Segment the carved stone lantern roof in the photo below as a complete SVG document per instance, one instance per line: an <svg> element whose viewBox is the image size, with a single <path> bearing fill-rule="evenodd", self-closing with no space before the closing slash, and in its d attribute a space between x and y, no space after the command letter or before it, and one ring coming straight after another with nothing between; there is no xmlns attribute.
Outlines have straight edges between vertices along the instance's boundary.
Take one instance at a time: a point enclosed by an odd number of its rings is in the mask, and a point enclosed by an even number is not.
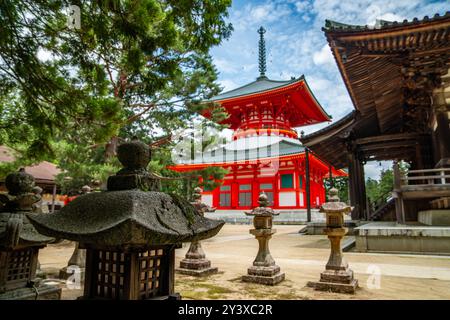
<svg viewBox="0 0 450 320"><path fill-rule="evenodd" d="M12 249L18 247L42 246L54 240L53 238L40 234L29 221L26 214L32 211L32 205L41 199L40 195L32 192L35 186L35 182L32 176L22 169L17 172L12 173L7 176L5 180L5 184L9 194L0 194L0 248L7 249Z"/></svg>
<svg viewBox="0 0 450 320"><path fill-rule="evenodd" d="M319 212L334 213L343 213L347 214L351 212L352 208L352 207L343 202L338 201L340 200L338 196L338 190L332 187L329 191L329 197L328 202L324 203L320 208Z"/></svg>
<svg viewBox="0 0 450 320"><path fill-rule="evenodd" d="M164 193L157 191L155 178L145 169L150 159L150 151L148 146L141 142L134 140L118 147L118 158L124 167L115 176L111 176L108 180L108 191L92 193L77 198L61 209L58 213L45 215L30 215L31 220L38 230L42 233L80 242L92 248L144 249L156 245L174 244L209 238L217 234L223 225L224 221L207 219L197 212L189 202L177 196Z"/></svg>
<svg viewBox="0 0 450 320"><path fill-rule="evenodd" d="M260 206L255 208L250 212L245 212L246 215L251 216L274 216L279 215L279 212L275 212L272 208L266 207L270 204L269 203L267 195L263 192L259 195L258 201L259 205Z"/></svg>

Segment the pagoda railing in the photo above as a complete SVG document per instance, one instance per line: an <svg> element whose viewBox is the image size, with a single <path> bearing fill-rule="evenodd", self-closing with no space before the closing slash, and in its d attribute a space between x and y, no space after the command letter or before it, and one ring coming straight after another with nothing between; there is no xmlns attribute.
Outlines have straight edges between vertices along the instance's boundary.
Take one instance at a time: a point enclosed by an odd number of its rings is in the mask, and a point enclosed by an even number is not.
<svg viewBox="0 0 450 320"><path fill-rule="evenodd" d="M274 135L279 136L283 134L288 137L296 139L298 138L298 133L294 130L285 129L269 128L252 128L248 129L240 129L236 131L233 135L233 139L235 139L248 136L256 136L265 134L268 135Z"/></svg>

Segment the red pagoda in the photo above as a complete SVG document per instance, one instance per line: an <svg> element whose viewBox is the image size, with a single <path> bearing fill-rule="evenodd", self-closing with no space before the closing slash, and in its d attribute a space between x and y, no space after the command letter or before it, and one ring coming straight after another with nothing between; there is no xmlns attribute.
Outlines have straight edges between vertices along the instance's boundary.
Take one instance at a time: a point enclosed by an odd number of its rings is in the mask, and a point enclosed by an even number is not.
<svg viewBox="0 0 450 320"><path fill-rule="evenodd" d="M331 120L315 98L303 76L286 81L271 80L266 77L265 46L264 35L265 31L262 27L257 31L260 35L259 46L259 66L260 76L253 82L233 90L218 95L205 102L218 103L229 113L229 117L222 122L234 130L232 141L223 146L204 153L201 157L185 163L180 163L169 168L179 172L198 170L213 166L219 166L229 170L221 186L213 190L202 190L202 202L218 209L238 210L258 207L258 195L263 191L268 197L271 207L278 209L299 209L307 207L307 189L309 183L310 207L319 207L325 200L325 189L322 180L331 174L335 176L347 175L344 171L336 170L307 151L299 141L297 133L293 128ZM207 111L204 116L209 117Z"/></svg>

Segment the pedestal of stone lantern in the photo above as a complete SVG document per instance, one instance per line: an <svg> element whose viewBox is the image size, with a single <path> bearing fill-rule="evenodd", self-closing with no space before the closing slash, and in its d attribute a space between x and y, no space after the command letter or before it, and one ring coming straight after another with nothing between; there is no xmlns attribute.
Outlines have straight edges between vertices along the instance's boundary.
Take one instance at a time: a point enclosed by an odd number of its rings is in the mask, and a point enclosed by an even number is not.
<svg viewBox="0 0 450 320"><path fill-rule="evenodd" d="M249 213L246 212L247 215L254 216L253 222L255 229L251 229L250 232L258 241L259 247L257 255L253 263L253 265L248 268L247 275L242 276L242 281L268 285L276 285L285 279L285 274L280 272L280 267L276 265L275 261L271 255L269 248L269 241L276 230L272 228L272 220L273 215L279 215L270 208L267 208L268 202L268 198L263 192L259 197L259 202L260 206L254 209Z"/></svg>
<svg viewBox="0 0 450 320"><path fill-rule="evenodd" d="M30 219L35 227L44 234L79 242L81 248L86 249L86 270L83 299L139 300L154 299L179 299L180 295L174 292L175 250L183 242L206 239L217 234L223 225L223 221L211 220L201 216L189 202L174 195L169 195L158 191L159 182L146 170L151 155L149 147L141 142L134 140L120 145L117 150L118 157L124 168L108 179L107 191L91 193L75 199L57 213L45 215L30 215Z"/></svg>
<svg viewBox="0 0 450 320"><path fill-rule="evenodd" d="M308 282L308 286L321 291L329 291L339 293L347 293L354 294L358 286L358 281L354 277L353 272L349 267L347 262L344 257L341 246L342 239L348 231L348 228L343 227L344 223L344 214L351 213L351 207L344 203L339 201L337 189L333 188L329 190L329 201L323 204L320 211L326 214L327 227L323 230L330 240L331 250L329 259L326 265L325 271L321 273L319 282Z"/></svg>
<svg viewBox="0 0 450 320"><path fill-rule="evenodd" d="M206 276L214 274L218 272L218 267L211 267L211 261L207 259L205 254L202 248L200 241L192 241L184 259L180 261L180 267L175 270L181 274L195 276ZM194 191L194 200L192 203L197 212L203 216L205 212L213 212L217 209L212 208L205 204L201 202L201 189L197 187Z"/></svg>

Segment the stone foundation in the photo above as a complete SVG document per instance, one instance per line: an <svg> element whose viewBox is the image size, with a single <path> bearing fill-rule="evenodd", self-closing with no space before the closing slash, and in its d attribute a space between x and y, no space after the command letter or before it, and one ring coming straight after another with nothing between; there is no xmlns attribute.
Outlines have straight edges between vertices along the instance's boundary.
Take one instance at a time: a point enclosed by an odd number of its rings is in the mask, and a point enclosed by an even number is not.
<svg viewBox="0 0 450 320"><path fill-rule="evenodd" d="M196 276L207 276L218 272L218 267L211 267L211 262L206 259L183 259L180 263L180 267L176 269L176 272L187 275Z"/></svg>
<svg viewBox="0 0 450 320"><path fill-rule="evenodd" d="M356 237L356 244L355 251L362 252L384 252L399 253L422 254L439 254L446 255L450 254L450 226L440 226L408 225L401 225L394 222L372 222L357 228L359 233Z"/></svg>
<svg viewBox="0 0 450 320"><path fill-rule="evenodd" d="M207 259L203 250L200 242L192 242L187 253L186 254L184 259L180 261L180 267L175 270L177 272L181 274L189 275L194 276L207 276L218 272L218 267L211 267L211 261Z"/></svg>
<svg viewBox="0 0 450 320"><path fill-rule="evenodd" d="M418 221L426 225L433 226L450 226L450 209L435 209L431 210L421 211L418 214Z"/></svg>
<svg viewBox="0 0 450 320"><path fill-rule="evenodd" d="M326 270L321 273L319 282L308 282L307 286L315 289L321 291L329 291L337 293L343 293L354 294L358 286L358 282L353 276L353 271L347 268L346 270Z"/></svg>
<svg viewBox="0 0 450 320"><path fill-rule="evenodd" d="M285 273L280 273L280 267L275 265L275 266L264 267L258 266L252 266L248 268L248 274L242 277L242 281L255 283L267 285L275 285L279 283L285 279Z"/></svg>

